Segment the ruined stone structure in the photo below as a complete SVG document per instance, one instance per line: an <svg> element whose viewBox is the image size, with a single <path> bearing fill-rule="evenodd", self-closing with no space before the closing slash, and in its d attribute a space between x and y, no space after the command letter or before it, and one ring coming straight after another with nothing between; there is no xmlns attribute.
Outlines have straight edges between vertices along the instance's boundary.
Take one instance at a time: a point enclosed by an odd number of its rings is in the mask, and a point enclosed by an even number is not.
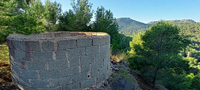
<svg viewBox="0 0 200 90"><path fill-rule="evenodd" d="M30 35L13 34L8 37L8 43L10 56L11 70L12 79L15 84L21 88L27 90L74 90L86 88L96 84L109 77L110 75L110 37L108 34L99 32L54 32L50 33L45 33Z"/></svg>

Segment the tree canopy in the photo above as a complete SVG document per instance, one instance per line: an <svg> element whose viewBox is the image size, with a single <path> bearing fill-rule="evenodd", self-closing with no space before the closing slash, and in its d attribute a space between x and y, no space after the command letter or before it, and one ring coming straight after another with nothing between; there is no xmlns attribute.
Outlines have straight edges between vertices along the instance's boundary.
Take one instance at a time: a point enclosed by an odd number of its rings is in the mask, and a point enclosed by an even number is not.
<svg viewBox="0 0 200 90"><path fill-rule="evenodd" d="M143 76L154 85L155 85L157 81L161 80L161 76L166 74L168 72L169 74L167 75L178 74L182 73L181 74L185 73L185 67L189 67L186 60L185 62L179 54L189 43L189 41L179 34L180 30L177 26L171 23L164 21L160 21L155 25L151 27L143 34L138 34L137 36L133 37L133 41L131 42L130 43L131 49L130 54L133 54L131 59L130 57L129 62L129 63L132 68L137 70L140 71Z"/></svg>
<svg viewBox="0 0 200 90"><path fill-rule="evenodd" d="M72 1L71 5L73 9L65 12L60 18L59 24L60 28L57 30L70 31L90 31L90 27L89 29L88 25L92 17L93 13L92 8L92 4L87 0L72 0Z"/></svg>
<svg viewBox="0 0 200 90"><path fill-rule="evenodd" d="M1 22L0 29L0 37L1 41L4 41L7 36L11 33L15 33L28 34L38 33L42 32L49 31L56 27L56 25L55 25L58 20L58 16L59 16L61 12L61 8L59 3L58 5L56 2L53 3L48 0L45 3L45 5L42 4L40 0L18 0L20 1L14 0L3 0L0 2L1 4L0 11L2 12L0 18L2 18L0 21Z"/></svg>

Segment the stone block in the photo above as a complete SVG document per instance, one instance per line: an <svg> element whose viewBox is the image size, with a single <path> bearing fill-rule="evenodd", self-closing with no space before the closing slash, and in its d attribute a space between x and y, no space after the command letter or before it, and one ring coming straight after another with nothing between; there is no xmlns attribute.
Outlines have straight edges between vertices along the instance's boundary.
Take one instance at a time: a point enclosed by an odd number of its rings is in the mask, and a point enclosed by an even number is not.
<svg viewBox="0 0 200 90"><path fill-rule="evenodd" d="M46 88L50 87L50 85L49 80L43 80L31 79L30 82L31 82L31 86L34 88Z"/></svg>
<svg viewBox="0 0 200 90"><path fill-rule="evenodd" d="M70 67L74 67L80 65L79 62L80 58L78 57L70 57L69 59L69 63Z"/></svg>
<svg viewBox="0 0 200 90"><path fill-rule="evenodd" d="M92 46L90 47L86 47L86 53L87 57L89 55L94 55L100 52L100 50L99 46Z"/></svg>
<svg viewBox="0 0 200 90"><path fill-rule="evenodd" d="M17 83L22 86L31 86L31 85L27 78L22 78L24 77L19 76L19 78L17 78Z"/></svg>
<svg viewBox="0 0 200 90"><path fill-rule="evenodd" d="M66 58L66 51L62 51L64 50L55 52L56 54L56 59L59 60L65 60Z"/></svg>
<svg viewBox="0 0 200 90"><path fill-rule="evenodd" d="M100 50L100 54L105 54L108 48L108 45L101 45Z"/></svg>
<svg viewBox="0 0 200 90"><path fill-rule="evenodd" d="M80 59L82 65L88 65L94 62L94 56L92 55L90 56L82 56Z"/></svg>
<svg viewBox="0 0 200 90"><path fill-rule="evenodd" d="M104 36L105 38L105 44L110 44L110 36Z"/></svg>
<svg viewBox="0 0 200 90"><path fill-rule="evenodd" d="M14 58L17 60L22 61L25 57L26 53L24 51L16 50L15 49L15 54Z"/></svg>
<svg viewBox="0 0 200 90"><path fill-rule="evenodd" d="M78 47L91 46L92 44L92 39L90 38L84 38L82 39L78 39L77 41L77 45Z"/></svg>
<svg viewBox="0 0 200 90"><path fill-rule="evenodd" d="M59 74L58 70L45 70L43 71L39 71L40 78L42 79L46 79L53 78L51 79L55 78L59 78L60 76L60 72Z"/></svg>
<svg viewBox="0 0 200 90"><path fill-rule="evenodd" d="M51 87L63 86L66 85L71 84L71 77L59 77L61 78L52 79L50 80L52 85Z"/></svg>
<svg viewBox="0 0 200 90"><path fill-rule="evenodd" d="M97 78L97 83L101 82L104 78L104 75L101 73L99 73L99 76Z"/></svg>
<svg viewBox="0 0 200 90"><path fill-rule="evenodd" d="M105 74L106 70L107 72L107 67L102 67L104 68L99 68L99 75Z"/></svg>
<svg viewBox="0 0 200 90"><path fill-rule="evenodd" d="M82 81L88 79L88 74L85 72L81 73L80 73L72 76L72 83L76 83L80 81Z"/></svg>
<svg viewBox="0 0 200 90"><path fill-rule="evenodd" d="M38 79L38 74L36 70L21 70L20 72L20 76L21 74L24 78L29 79Z"/></svg>
<svg viewBox="0 0 200 90"><path fill-rule="evenodd" d="M106 57L109 57L110 59L110 46L108 45L106 45Z"/></svg>
<svg viewBox="0 0 200 90"><path fill-rule="evenodd" d="M93 46L97 46L101 44L100 42L100 38L93 38L92 40L92 44Z"/></svg>
<svg viewBox="0 0 200 90"><path fill-rule="evenodd" d="M64 77L74 75L79 74L79 67L77 66L75 67L73 67L61 69L61 76Z"/></svg>
<svg viewBox="0 0 200 90"><path fill-rule="evenodd" d="M100 40L101 45L102 45L106 44L106 40L105 37L101 37Z"/></svg>
<svg viewBox="0 0 200 90"><path fill-rule="evenodd" d="M110 57L106 58L104 60L104 65L110 64Z"/></svg>
<svg viewBox="0 0 200 90"><path fill-rule="evenodd" d="M81 82L81 88L85 88L91 86L95 83L93 79L92 78L82 81Z"/></svg>
<svg viewBox="0 0 200 90"><path fill-rule="evenodd" d="M54 49L54 43L49 41L46 41L42 42L42 50L45 51L53 51Z"/></svg>
<svg viewBox="0 0 200 90"><path fill-rule="evenodd" d="M46 66L46 62L26 62L26 63L28 70L47 70ZM36 65L37 65L37 66L36 67Z"/></svg>
<svg viewBox="0 0 200 90"><path fill-rule="evenodd" d="M17 76L21 74L21 70L22 70L19 66L15 65L11 65L11 71L12 75L17 75Z"/></svg>
<svg viewBox="0 0 200 90"><path fill-rule="evenodd" d="M30 54L33 62L43 62L52 61L53 59L53 52L33 52Z"/></svg>
<svg viewBox="0 0 200 90"><path fill-rule="evenodd" d="M62 90L62 87L58 86L57 87L51 88L44 88L34 89L37 90ZM25 88L25 90L26 90L26 89ZM29 90L29 89L28 88L28 90Z"/></svg>
<svg viewBox="0 0 200 90"><path fill-rule="evenodd" d="M21 41L12 41L12 45L14 46L14 49L21 50L21 51L25 51L26 47L25 49L25 42Z"/></svg>
<svg viewBox="0 0 200 90"><path fill-rule="evenodd" d="M40 42L38 41L27 41L26 44L27 42L29 46L28 46L30 49L30 51L41 51ZM27 47L27 46L26 45L26 47Z"/></svg>
<svg viewBox="0 0 200 90"><path fill-rule="evenodd" d="M81 72L89 72L90 70L90 65L82 65L81 68Z"/></svg>
<svg viewBox="0 0 200 90"><path fill-rule="evenodd" d="M109 78L111 74L110 70L106 70L106 73L104 74L106 79L108 79Z"/></svg>
<svg viewBox="0 0 200 90"><path fill-rule="evenodd" d="M55 60L57 61L52 61L48 62L48 66L50 70L53 69L59 70L63 69L68 68L68 64L67 60Z"/></svg>
<svg viewBox="0 0 200 90"><path fill-rule="evenodd" d="M76 40L61 40L57 42L58 44L58 48L56 49L60 50L64 50L72 48L76 48L77 47L76 42Z"/></svg>
<svg viewBox="0 0 200 90"><path fill-rule="evenodd" d="M101 53L103 54L96 54L95 57L95 61L98 61L103 62L103 61L105 54L106 53Z"/></svg>
<svg viewBox="0 0 200 90"><path fill-rule="evenodd" d="M91 73L91 77L94 78L92 77L97 77L98 75L98 68L92 68Z"/></svg>
<svg viewBox="0 0 200 90"><path fill-rule="evenodd" d="M78 47L80 48L71 49L67 49L67 50L66 54L68 58L72 57L85 56L85 48L83 46L82 48Z"/></svg>
<svg viewBox="0 0 200 90"><path fill-rule="evenodd" d="M95 62L91 64L92 69L97 69L103 67L103 61L98 60L96 61Z"/></svg>
<svg viewBox="0 0 200 90"><path fill-rule="evenodd" d="M80 88L80 83L78 82L76 83L74 83L69 85L65 85L63 89L66 90L79 90Z"/></svg>

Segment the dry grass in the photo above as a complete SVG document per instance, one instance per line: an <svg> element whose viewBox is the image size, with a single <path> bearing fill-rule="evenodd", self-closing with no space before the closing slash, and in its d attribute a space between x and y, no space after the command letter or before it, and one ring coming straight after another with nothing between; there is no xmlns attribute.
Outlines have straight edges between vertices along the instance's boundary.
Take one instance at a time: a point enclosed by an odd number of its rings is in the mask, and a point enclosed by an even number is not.
<svg viewBox="0 0 200 90"><path fill-rule="evenodd" d="M127 56L125 52L121 52L123 53L119 53L115 55L113 55L111 56L112 60L113 61L120 62L122 60L127 60Z"/></svg>
<svg viewBox="0 0 200 90"><path fill-rule="evenodd" d="M4 43L0 44L0 62L5 62L5 63L9 61L9 53L7 43Z"/></svg>
<svg viewBox="0 0 200 90"><path fill-rule="evenodd" d="M5 62L0 62L0 90L19 90L19 89L15 87L11 79L10 66L10 64Z"/></svg>

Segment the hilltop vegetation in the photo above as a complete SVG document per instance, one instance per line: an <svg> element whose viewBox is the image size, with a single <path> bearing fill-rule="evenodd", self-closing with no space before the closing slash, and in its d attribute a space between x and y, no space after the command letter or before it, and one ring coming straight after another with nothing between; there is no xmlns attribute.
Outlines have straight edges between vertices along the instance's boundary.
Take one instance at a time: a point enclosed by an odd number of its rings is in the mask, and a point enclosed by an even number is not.
<svg viewBox="0 0 200 90"><path fill-rule="evenodd" d="M148 24L147 24L133 20L129 18L119 18L118 17L117 22L119 25L119 29L118 30L119 32L124 34L129 35L135 34L139 32L144 31L151 26Z"/></svg>
<svg viewBox="0 0 200 90"><path fill-rule="evenodd" d="M189 19L186 19L182 20L170 20L168 21L176 24L177 25L181 25L190 24L197 23L193 20ZM158 23L158 21L151 21L153 22L150 22L147 24L154 25Z"/></svg>
<svg viewBox="0 0 200 90"><path fill-rule="evenodd" d="M118 32L119 31L121 33L128 35L137 34L138 32L142 32L144 31L151 26L156 24L160 21L153 21L146 24L132 19L130 18L119 18L116 20L119 26ZM183 19L185 20L169 20L169 22L171 22L181 27L183 26L185 27L184 25L194 24L198 23L193 20L187 19Z"/></svg>

